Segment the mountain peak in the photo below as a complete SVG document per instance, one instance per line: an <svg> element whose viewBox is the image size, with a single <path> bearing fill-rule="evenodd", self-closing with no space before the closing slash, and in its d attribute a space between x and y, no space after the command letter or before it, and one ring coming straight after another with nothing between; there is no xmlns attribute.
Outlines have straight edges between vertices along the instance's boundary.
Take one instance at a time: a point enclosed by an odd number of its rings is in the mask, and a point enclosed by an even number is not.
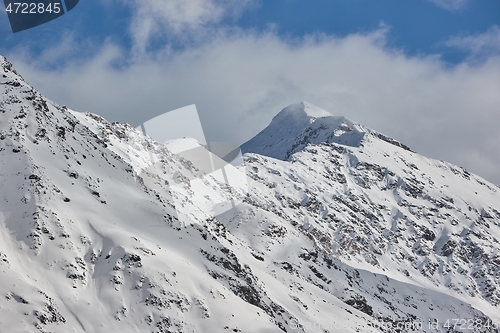
<svg viewBox="0 0 500 333"><path fill-rule="evenodd" d="M250 152L268 156L284 160L288 159L292 154L302 149L310 143L317 144L324 142L333 142L350 146L359 146L365 135L369 130L357 124L342 116L334 116L328 112L307 102L300 102L289 106L280 111L273 119L269 126L267 127L256 136L241 146L242 152Z"/></svg>
<svg viewBox="0 0 500 333"><path fill-rule="evenodd" d="M405 150L412 151L409 147L388 136L384 135L362 125L356 123L343 116L335 116L328 112L307 102L303 101L289 106L280 111L272 120L270 124L256 136L242 145L241 149L243 153L255 153L283 160L287 160L293 154L303 149L309 144L333 143L353 147L360 147L367 134L373 140L380 140Z"/></svg>
<svg viewBox="0 0 500 333"><path fill-rule="evenodd" d="M0 55L0 66L3 70L5 74L6 73L11 72L20 77L20 76L15 70L13 67L12 63L9 62L5 57Z"/></svg>
<svg viewBox="0 0 500 333"><path fill-rule="evenodd" d="M3 76L4 78L8 78L10 77L12 79L17 77L22 80L24 81L24 79L16 71L12 65L12 63L8 60L4 56L0 55L0 67L3 71ZM13 73L6 76L5 74L10 74L8 73ZM14 74L14 76L12 75L13 74Z"/></svg>
<svg viewBox="0 0 500 333"><path fill-rule="evenodd" d="M304 115L311 118L316 118L331 117L332 114L306 101L303 101L298 103L293 104L283 109L277 116L288 116L293 115L295 116Z"/></svg>

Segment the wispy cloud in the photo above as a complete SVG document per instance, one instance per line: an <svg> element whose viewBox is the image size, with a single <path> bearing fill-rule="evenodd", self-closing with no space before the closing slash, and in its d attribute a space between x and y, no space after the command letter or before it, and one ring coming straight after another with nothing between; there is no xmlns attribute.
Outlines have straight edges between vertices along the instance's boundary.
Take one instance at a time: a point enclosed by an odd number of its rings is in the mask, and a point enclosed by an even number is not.
<svg viewBox="0 0 500 333"><path fill-rule="evenodd" d="M458 10L464 7L468 1L469 0L427 0L442 8L447 10L454 11Z"/></svg>
<svg viewBox="0 0 500 333"><path fill-rule="evenodd" d="M495 25L482 34L463 36L453 36L444 43L446 46L456 48L470 53L469 60L483 60L492 55L500 55L500 28Z"/></svg>
<svg viewBox="0 0 500 333"><path fill-rule="evenodd" d="M133 16L130 27L130 31L134 42L135 50L139 52L144 52L152 38L159 35L161 36L170 35L176 37L190 35L202 32L211 25L216 24L228 16L237 15L254 0L146 0L122 0L132 8Z"/></svg>

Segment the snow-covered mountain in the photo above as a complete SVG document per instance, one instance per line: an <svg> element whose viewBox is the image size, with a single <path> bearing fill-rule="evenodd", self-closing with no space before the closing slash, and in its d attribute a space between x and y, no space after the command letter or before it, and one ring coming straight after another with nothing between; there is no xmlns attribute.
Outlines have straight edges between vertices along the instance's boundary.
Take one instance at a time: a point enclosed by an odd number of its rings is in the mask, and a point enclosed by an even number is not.
<svg viewBox="0 0 500 333"><path fill-rule="evenodd" d="M308 145L319 145L323 143L333 143L345 146L361 147L366 135L373 136L407 150L411 149L393 139L383 135L341 116L334 116L328 112L306 102L301 102L287 107L274 117L270 125L256 136L246 143L241 146L242 152L250 152L268 156L283 160L289 159L293 154L302 150Z"/></svg>
<svg viewBox="0 0 500 333"><path fill-rule="evenodd" d="M249 191L234 187L196 167L187 155L175 154L171 148L194 142L160 144L126 124L110 123L95 114L75 112L46 99L18 75L6 59L0 59L0 332L460 332L500 332L500 188L454 165L420 156L399 142L342 117L336 117L307 103L294 104L276 115L269 127L244 145L245 163L240 169ZM221 201L242 202L214 218L203 207Z"/></svg>

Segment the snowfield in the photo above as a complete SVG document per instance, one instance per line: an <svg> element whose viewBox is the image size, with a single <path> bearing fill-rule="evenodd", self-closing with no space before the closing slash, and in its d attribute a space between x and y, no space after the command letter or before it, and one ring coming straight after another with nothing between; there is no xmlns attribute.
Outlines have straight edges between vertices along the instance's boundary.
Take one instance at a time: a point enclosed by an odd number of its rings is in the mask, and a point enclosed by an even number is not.
<svg viewBox="0 0 500 333"><path fill-rule="evenodd" d="M0 316L0 332L444 332L500 332L500 188L456 165L423 157L400 142L342 117L335 116L306 102L291 105L280 112L266 129L242 146L245 163L237 168L228 164L225 176L220 172L210 172L197 158L205 153L217 165L217 157L190 138L160 144L127 124L110 123L95 114L74 112L47 99L22 79L5 58L0 57Z"/></svg>

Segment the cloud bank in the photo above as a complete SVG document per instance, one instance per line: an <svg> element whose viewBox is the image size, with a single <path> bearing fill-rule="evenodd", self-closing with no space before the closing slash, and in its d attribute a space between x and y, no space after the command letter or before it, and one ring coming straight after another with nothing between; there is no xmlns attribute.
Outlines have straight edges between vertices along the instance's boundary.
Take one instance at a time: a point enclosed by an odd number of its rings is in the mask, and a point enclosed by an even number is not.
<svg viewBox="0 0 500 333"><path fill-rule="evenodd" d="M449 69L436 57L409 57L399 50L388 47L385 41L387 31L382 29L366 34L353 34L343 38L321 35L308 37L298 40L285 40L272 32L262 33L220 33L206 42L177 52L169 52L137 60L123 68L115 65L128 57L128 52L112 44L106 44L94 58L75 66L70 63L56 71L44 69L44 64L11 57L25 78L50 98L77 110L95 112L113 121L129 122L135 126L159 114L196 102L208 140L242 143L264 128L278 111L291 103L306 100L337 115L343 115L396 138L422 154L456 163L500 185L498 143L500 139L500 56L492 55L479 64L464 63ZM483 35L449 42L458 45L482 45Z"/></svg>

